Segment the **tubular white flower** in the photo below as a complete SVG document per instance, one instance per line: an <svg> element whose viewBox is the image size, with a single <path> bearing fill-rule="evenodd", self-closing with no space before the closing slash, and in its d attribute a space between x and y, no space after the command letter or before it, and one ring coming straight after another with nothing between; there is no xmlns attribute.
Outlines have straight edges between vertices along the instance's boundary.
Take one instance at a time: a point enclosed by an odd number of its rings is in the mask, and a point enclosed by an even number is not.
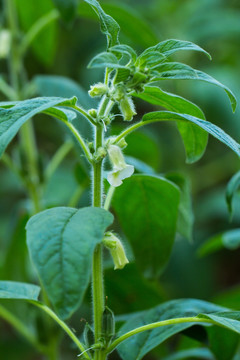
<svg viewBox="0 0 240 360"><path fill-rule="evenodd" d="M108 174L107 179L108 181L112 186L117 187L121 185L122 184L122 180L131 176L134 172L134 166L126 164L124 157L121 150L118 146L114 145L109 145L108 150L108 154L111 162L113 166L113 170Z"/></svg>

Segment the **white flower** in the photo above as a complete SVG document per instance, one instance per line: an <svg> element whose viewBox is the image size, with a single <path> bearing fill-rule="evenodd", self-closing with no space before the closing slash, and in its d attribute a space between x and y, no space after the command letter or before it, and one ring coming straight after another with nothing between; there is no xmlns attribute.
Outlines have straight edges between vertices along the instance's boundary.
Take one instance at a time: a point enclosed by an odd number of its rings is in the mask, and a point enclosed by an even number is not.
<svg viewBox="0 0 240 360"><path fill-rule="evenodd" d="M134 166L126 164L124 157L121 150L118 146L114 145L109 145L108 150L109 157L111 162L113 166L113 170L108 174L107 179L111 186L117 187L121 185L122 184L122 180L131 176L134 172Z"/></svg>

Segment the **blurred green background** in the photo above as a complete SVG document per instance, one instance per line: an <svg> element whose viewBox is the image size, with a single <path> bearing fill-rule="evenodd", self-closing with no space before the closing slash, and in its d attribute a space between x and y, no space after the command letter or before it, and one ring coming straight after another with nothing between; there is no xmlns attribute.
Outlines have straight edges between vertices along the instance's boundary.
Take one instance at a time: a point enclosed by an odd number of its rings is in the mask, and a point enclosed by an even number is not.
<svg viewBox="0 0 240 360"><path fill-rule="evenodd" d="M143 278L133 262L122 271L113 271L106 260L106 292L109 296L109 304L117 315L148 308L168 299L187 297L204 299L240 310L240 285L239 281L240 265L240 249L230 250L225 248L203 257L199 256L198 249L210 237L221 232L240 227L240 194L236 195L234 201L234 216L230 222L225 199L226 184L239 169L239 161L234 153L211 137L205 155L197 164L186 165L183 145L174 125L163 123L143 130L130 137L126 154L143 161L161 175L176 170L188 177L190 183L194 216L193 238L190 242L181 236L177 236L169 264L160 279L149 281ZM120 41L131 46L140 52L162 40L172 38L193 41L209 52L213 58L211 62L199 53L183 52L176 59L208 73L226 85L240 98L240 3L236 0L123 0L99 1L105 11L114 17L121 26ZM94 102L87 94L90 85L103 79L101 70L90 70L86 68L90 59L105 48L105 38L100 32L98 19L89 7L80 0L76 19L69 24L58 18L51 22L34 40L24 60L29 96L78 96L80 104L87 108L93 107ZM39 153L39 168L44 168L62 143L67 140L70 145L65 158L56 171L41 188L42 207L60 206L83 206L88 204L91 191L88 170L80 154L71 144L71 138L65 135L57 121L49 121L42 115L35 118L34 125ZM4 280L36 281L36 276L27 255L24 226L33 209L25 188L17 175L0 162L0 278ZM236 140L240 142L240 108L233 116L225 93L212 85L180 80L163 84L165 89L187 98L203 108L207 120L221 127ZM16 360L41 359L29 345L11 329L9 325L1 321L0 359ZM31 1L27 0L16 0L19 35L29 30L36 20L54 9L52 0ZM44 337L44 328L36 310L30 312L28 305L4 301L5 305L30 324L35 321ZM179 336L145 358L152 359L162 359L171 349L187 347L189 339ZM71 320L71 326L80 331L83 326L81 318L91 321L90 314L91 295L89 291L81 308ZM24 170L25 159L21 158L17 137L6 150ZM73 359L69 342L65 338L61 348L62 359ZM0 60L0 76L7 80L9 76L7 61L3 56ZM0 29L7 29L4 3L0 0ZM155 108L138 100L137 105L139 120L142 114ZM80 126L86 138L90 138L91 131L84 123ZM116 118L116 128L121 125L120 119ZM6 98L0 93L0 100L5 102Z"/></svg>

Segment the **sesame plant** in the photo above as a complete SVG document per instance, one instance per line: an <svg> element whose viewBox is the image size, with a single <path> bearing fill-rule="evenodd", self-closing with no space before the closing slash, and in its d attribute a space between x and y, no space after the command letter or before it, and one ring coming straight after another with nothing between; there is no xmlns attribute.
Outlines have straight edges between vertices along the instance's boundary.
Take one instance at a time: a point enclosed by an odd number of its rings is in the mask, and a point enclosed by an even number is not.
<svg viewBox="0 0 240 360"><path fill-rule="evenodd" d="M209 53L192 42L172 39L163 41L138 54L132 47L120 43L118 38L120 27L112 17L106 14L97 0L85 0L86 4L94 10L99 18L102 33L106 36L107 43L106 50L94 56L88 65L89 69L99 68L102 72L102 81L92 85L88 93L93 98L97 98L96 107L86 109L81 98L37 97L26 99L30 88L24 85L22 64L19 60L31 36L25 37L18 48L12 48L10 56L12 63L11 85L2 79L1 88L10 100L0 103L0 151L4 161L16 170L5 150L16 134L20 131L27 158L28 174L23 180L34 205L33 215L26 224L26 237L30 257L39 279L39 285L10 281L0 281L0 298L25 301L52 319L73 342L72 358L78 357L88 359L103 360L113 356L116 349L122 359L131 360L141 359L152 350L174 335L201 325L213 334L228 334L230 339L240 333L240 313L202 300L192 299L179 299L157 304L154 308L123 316L124 323L115 327L114 305L111 301L111 292L105 294L103 253L111 258L114 269L120 271L131 262L136 262L146 278L157 278L163 271L170 256L176 232L186 233L187 218L184 206L182 179L175 174L163 176L152 174L141 164L128 162L124 155L129 135L146 125L170 121L175 123L184 144L187 162L191 164L202 157L206 149L209 133L240 156L240 145L220 128L205 119L203 112L199 107L186 99L162 89L163 80L187 79L207 82L223 89L228 97L233 111L236 107L236 100L231 90L209 75L186 64L174 61L174 54L180 51L194 51L211 59ZM88 164L91 174L91 200L87 207L54 207L44 210L39 199L40 187L38 171L35 161L37 150L34 146L31 119L38 114L44 114L61 122L64 130L74 138L75 144ZM60 358L56 349L60 339L56 340L54 333L41 340L7 309L2 301L0 315L14 327L42 354L52 360ZM90 282L92 291L92 316L87 320L83 334L73 331L66 321L79 309ZM163 109L146 113L140 117L135 102L140 99ZM90 123L92 140L87 141L75 124L75 120ZM123 129L111 136L111 128L117 116L121 117ZM14 28L11 17L11 1L7 0L6 5L13 32ZM118 221L118 231L114 222L114 216ZM16 39L13 33L12 47ZM127 242L124 246L124 234Z"/></svg>

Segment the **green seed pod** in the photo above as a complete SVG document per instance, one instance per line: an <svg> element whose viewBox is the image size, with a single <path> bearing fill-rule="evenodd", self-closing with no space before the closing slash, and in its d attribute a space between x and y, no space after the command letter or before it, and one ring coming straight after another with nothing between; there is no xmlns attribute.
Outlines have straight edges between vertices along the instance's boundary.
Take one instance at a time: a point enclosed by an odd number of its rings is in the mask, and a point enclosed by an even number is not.
<svg viewBox="0 0 240 360"><path fill-rule="evenodd" d="M106 346L110 343L113 338L115 334L115 319L113 311L107 306L105 306L105 309L102 316L102 337Z"/></svg>
<svg viewBox="0 0 240 360"><path fill-rule="evenodd" d="M134 115L136 115L135 108L134 104L131 97L125 96L119 103L119 107L124 119L124 121L130 121L132 120Z"/></svg>
<svg viewBox="0 0 240 360"><path fill-rule="evenodd" d="M84 329L83 335L86 346L89 347L93 345L95 341L94 338L94 332L91 326L87 323L86 322Z"/></svg>

